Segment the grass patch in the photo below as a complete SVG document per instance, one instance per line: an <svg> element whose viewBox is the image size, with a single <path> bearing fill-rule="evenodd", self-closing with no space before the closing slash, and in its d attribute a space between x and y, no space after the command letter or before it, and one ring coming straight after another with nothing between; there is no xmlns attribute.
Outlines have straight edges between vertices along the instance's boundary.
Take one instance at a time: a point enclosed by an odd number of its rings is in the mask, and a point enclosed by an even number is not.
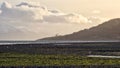
<svg viewBox="0 0 120 68"><path fill-rule="evenodd" d="M116 59L110 58L112 59L108 58L90 58L78 55L59 55L61 54L57 55L49 55L35 54L36 55L32 54L26 54L10 53L0 53L0 66L60 66L75 65L120 65L120 59Z"/></svg>

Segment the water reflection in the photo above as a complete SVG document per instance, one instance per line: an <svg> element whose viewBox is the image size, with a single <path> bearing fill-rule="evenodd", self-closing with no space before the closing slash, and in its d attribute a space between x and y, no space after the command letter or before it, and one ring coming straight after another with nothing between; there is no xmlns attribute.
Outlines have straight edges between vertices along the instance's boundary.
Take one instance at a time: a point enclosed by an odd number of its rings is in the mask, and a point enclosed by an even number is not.
<svg viewBox="0 0 120 68"><path fill-rule="evenodd" d="M95 57L106 58L120 58L120 56L110 56L98 55L89 55L86 57Z"/></svg>

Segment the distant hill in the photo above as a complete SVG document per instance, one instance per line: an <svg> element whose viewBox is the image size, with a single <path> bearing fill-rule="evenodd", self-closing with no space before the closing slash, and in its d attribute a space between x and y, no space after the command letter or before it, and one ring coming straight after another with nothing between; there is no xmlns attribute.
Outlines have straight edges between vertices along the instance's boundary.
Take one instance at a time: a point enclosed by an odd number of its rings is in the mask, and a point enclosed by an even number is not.
<svg viewBox="0 0 120 68"><path fill-rule="evenodd" d="M88 41L103 40L120 40L120 18L115 18L117 19L114 19L107 21L102 24L99 25L95 27L89 28L91 29L86 29L78 32L74 32L74 33L62 36L51 37L40 39L41 40L75 40Z"/></svg>

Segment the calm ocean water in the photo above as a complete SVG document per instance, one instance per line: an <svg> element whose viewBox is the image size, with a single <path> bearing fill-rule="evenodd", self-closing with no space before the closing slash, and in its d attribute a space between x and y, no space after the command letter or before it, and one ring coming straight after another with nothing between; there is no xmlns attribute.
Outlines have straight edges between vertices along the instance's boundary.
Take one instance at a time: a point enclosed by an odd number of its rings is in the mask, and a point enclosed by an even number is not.
<svg viewBox="0 0 120 68"><path fill-rule="evenodd" d="M116 40L117 41L111 41L113 40L109 41L0 41L0 45L4 45L9 44L7 45L12 44L29 44L27 43L37 44L42 43L42 44L46 43L44 44L49 43L87 43L100 42L120 42L120 41Z"/></svg>

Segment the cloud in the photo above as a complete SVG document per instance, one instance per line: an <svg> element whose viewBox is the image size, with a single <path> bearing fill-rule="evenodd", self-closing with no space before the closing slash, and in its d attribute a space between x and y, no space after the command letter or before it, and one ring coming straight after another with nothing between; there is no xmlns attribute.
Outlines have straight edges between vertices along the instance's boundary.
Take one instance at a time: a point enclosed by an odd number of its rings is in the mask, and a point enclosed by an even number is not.
<svg viewBox="0 0 120 68"><path fill-rule="evenodd" d="M43 37L48 36L52 36L56 34L57 33L62 34L66 34L71 33L75 31L81 30L87 28L97 25L101 22L101 19L99 18L91 17L89 18L84 16L80 14L72 13L65 13L59 10L55 9L51 10L44 6L42 6L39 4L34 3L22 2L20 4L13 6L9 3L7 2L5 2L1 4L0 13L0 38L2 35L2 39L9 37L6 39L20 39L18 38L25 39L34 39ZM98 23L93 23L96 22ZM19 36L14 36L17 35ZM17 34L18 33L20 34Z"/></svg>
<svg viewBox="0 0 120 68"><path fill-rule="evenodd" d="M1 9L4 10L5 9L12 8L12 5L7 2L3 2L2 6L1 4Z"/></svg>
<svg viewBox="0 0 120 68"><path fill-rule="evenodd" d="M68 22L66 23L74 23L87 22L87 18L86 18L83 16L79 14L72 13L70 14L66 14L61 12L57 10L50 10L43 6L38 5L34 5L24 2L21 3L13 7L11 6L12 5L6 2L4 2L1 7L2 13L1 12L1 17L5 17L9 18L14 19L16 20L17 17L17 20L29 21L43 22L58 23L64 22L64 23ZM22 18L19 18L20 17Z"/></svg>
<svg viewBox="0 0 120 68"><path fill-rule="evenodd" d="M24 6L32 7L36 8L40 7L40 4L35 3L31 2L27 3L28 2L21 2L20 4L16 5L17 7Z"/></svg>

